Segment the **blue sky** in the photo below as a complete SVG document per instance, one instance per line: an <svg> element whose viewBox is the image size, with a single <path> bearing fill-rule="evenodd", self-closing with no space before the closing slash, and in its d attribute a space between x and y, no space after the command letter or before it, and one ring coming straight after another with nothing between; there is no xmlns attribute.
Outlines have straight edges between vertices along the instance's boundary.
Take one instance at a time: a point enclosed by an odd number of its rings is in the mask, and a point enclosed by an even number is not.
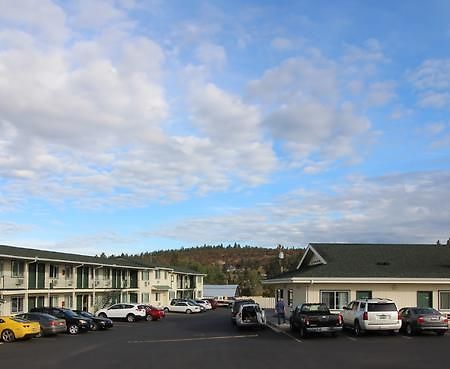
<svg viewBox="0 0 450 369"><path fill-rule="evenodd" d="M445 1L342 1L335 4L324 1L94 1L0 0L0 243L85 254L138 252L221 243L235 243L273 247L279 245L303 247L309 242L444 242L450 235L450 4Z"/></svg>

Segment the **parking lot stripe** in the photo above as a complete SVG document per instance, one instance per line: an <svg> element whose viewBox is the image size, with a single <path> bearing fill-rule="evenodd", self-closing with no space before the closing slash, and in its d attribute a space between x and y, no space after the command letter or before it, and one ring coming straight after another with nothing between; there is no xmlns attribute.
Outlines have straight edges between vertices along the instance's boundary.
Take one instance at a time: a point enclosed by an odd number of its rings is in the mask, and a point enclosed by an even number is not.
<svg viewBox="0 0 450 369"><path fill-rule="evenodd" d="M399 336L405 339L411 340L414 338L412 337L400 335L402 336Z"/></svg>
<svg viewBox="0 0 450 369"><path fill-rule="evenodd" d="M150 343L157 343L180 342L196 341L213 340L235 339L248 338L253 338L258 337L258 333L253 335L243 335L227 336L223 336L201 337L188 338L172 339L150 340L144 340L128 341L129 344Z"/></svg>
<svg viewBox="0 0 450 369"><path fill-rule="evenodd" d="M347 338L352 341L357 341L357 339L353 337L348 336L344 336Z"/></svg>

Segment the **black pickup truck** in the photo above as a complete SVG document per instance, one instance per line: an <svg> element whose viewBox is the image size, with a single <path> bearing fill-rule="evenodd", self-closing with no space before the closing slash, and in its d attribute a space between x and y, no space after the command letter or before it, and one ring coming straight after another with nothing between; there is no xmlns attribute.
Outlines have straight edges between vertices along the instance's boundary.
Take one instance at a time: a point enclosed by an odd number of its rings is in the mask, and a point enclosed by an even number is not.
<svg viewBox="0 0 450 369"><path fill-rule="evenodd" d="M292 313L290 319L290 327L292 332L298 332L302 338L306 337L309 333L328 333L333 335L342 330L343 323L342 316L338 314L332 314L326 304L318 303L306 303L296 307Z"/></svg>

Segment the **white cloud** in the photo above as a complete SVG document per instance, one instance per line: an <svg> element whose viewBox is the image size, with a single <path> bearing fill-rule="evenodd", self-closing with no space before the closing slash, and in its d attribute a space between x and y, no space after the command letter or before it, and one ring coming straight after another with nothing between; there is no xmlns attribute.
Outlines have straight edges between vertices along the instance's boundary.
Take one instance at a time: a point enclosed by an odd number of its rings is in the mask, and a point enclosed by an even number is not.
<svg viewBox="0 0 450 369"><path fill-rule="evenodd" d="M27 33L33 34L39 41L48 44L60 44L65 41L70 34L70 32L66 26L66 17L64 12L60 7L50 0L26 0L18 1L0 0L0 18L17 26L25 29Z"/></svg>
<svg viewBox="0 0 450 369"><path fill-rule="evenodd" d="M157 231L148 232L153 236L165 237L192 243L201 241L216 243L238 240L242 243L271 246L281 243L287 246L302 246L310 242L406 242L431 243L449 238L448 221L450 217L450 209L440 204L450 202L448 191L450 184L450 172L424 172L422 173L408 173L376 178L352 178L348 184L336 187L331 191L322 192L307 190L300 190L289 194L270 204L263 204L252 209L238 210L234 209L224 215L183 220L175 224L169 224Z"/></svg>
<svg viewBox="0 0 450 369"><path fill-rule="evenodd" d="M287 38L277 37L278 38L274 38L271 42L271 47L276 50L283 51L292 50L295 46L292 40L291 40Z"/></svg>
<svg viewBox="0 0 450 369"><path fill-rule="evenodd" d="M372 106L381 106L385 105L393 100L397 96L395 92L396 84L394 81L385 81L383 82L375 82L369 86L368 99L368 103Z"/></svg>
<svg viewBox="0 0 450 369"><path fill-rule="evenodd" d="M203 64L210 67L219 69L225 66L227 58L225 50L222 46L207 42L206 42L199 45L196 50L196 56L199 61Z"/></svg>
<svg viewBox="0 0 450 369"><path fill-rule="evenodd" d="M419 92L419 105L422 107L428 107L440 109L450 107L450 59L430 59L424 61L418 68L407 75L410 81Z"/></svg>

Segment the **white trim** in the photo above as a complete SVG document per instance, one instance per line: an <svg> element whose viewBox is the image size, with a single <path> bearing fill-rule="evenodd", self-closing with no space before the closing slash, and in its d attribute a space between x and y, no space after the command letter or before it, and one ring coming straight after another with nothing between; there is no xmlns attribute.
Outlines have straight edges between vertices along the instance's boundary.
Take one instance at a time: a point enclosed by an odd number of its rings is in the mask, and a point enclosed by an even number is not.
<svg viewBox="0 0 450 369"><path fill-rule="evenodd" d="M450 278L308 278L290 277L292 278L280 279L274 279L262 281L263 284L313 284L317 283L338 284L346 283L359 284L366 284L370 283L381 284L414 284L450 284Z"/></svg>
<svg viewBox="0 0 450 369"><path fill-rule="evenodd" d="M320 260L320 263L326 265L327 263L325 259L317 252L311 244L310 244L305 251L305 252L296 269L300 269L301 266L307 255L309 251L312 251L316 257Z"/></svg>

